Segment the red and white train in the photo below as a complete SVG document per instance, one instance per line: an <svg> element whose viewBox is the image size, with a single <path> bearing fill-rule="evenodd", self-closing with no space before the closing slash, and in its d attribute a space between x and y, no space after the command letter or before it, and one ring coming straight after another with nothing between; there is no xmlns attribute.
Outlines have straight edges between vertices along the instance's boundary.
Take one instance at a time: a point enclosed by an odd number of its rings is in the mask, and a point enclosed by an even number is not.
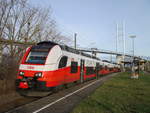
<svg viewBox="0 0 150 113"><path fill-rule="evenodd" d="M38 44L28 48L27 49L21 61L18 74L16 81L16 86L18 90L26 90L30 91L32 88L32 90L41 91L49 91L56 87L66 84L76 82L78 81L82 83L83 82L89 79L95 78L99 76L111 73L120 71L120 66L116 64L108 63L110 62L105 62L97 58L84 53L74 49L67 46L63 46L53 42L48 41L44 41L39 43Z"/></svg>

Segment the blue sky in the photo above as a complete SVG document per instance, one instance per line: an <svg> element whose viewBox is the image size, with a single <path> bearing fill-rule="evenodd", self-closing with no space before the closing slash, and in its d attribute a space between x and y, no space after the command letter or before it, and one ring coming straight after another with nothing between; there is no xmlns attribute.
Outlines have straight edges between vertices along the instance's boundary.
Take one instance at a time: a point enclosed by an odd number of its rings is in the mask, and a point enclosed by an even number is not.
<svg viewBox="0 0 150 113"><path fill-rule="evenodd" d="M135 40L135 54L137 55L150 56L150 50L149 52L150 46L150 0L30 0L29 2L33 4L34 5L42 6L43 7L47 7L51 6L53 11L53 18L57 21L58 27L62 33L73 38L73 33L77 32L77 41L80 46L85 47L96 47L102 49L111 50L115 51L116 49L115 43L116 33L116 23L119 23L121 25L122 21L124 20L126 24L126 30L125 28L126 34L126 53L132 53L132 45L131 40L128 35L136 35L137 37ZM119 51L122 51L121 45L120 47Z"/></svg>

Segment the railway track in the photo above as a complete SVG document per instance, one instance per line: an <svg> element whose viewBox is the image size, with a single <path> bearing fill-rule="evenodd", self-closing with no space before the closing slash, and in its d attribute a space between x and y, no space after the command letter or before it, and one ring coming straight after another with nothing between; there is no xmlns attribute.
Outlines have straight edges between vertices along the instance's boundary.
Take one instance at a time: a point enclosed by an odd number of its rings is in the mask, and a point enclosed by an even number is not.
<svg viewBox="0 0 150 113"><path fill-rule="evenodd" d="M107 80L111 78L116 75L118 74L116 73L112 74L108 75L110 76L105 76L98 79L99 80L94 79L83 83L84 84L80 84L73 86L68 87L70 88L66 88L57 92L58 93L52 93L51 95L41 98L25 98L20 101L22 102L16 102L14 106L8 109L10 110L5 113L8 113L43 113L62 113L66 113L71 111L76 104L80 102L80 101L91 93L98 87L101 85ZM13 104L12 102L11 104Z"/></svg>
<svg viewBox="0 0 150 113"><path fill-rule="evenodd" d="M20 106L22 106L29 103L33 102L41 98L33 97L32 98L26 97L19 97L19 98L12 101L6 104L1 105L0 108L0 113L3 113L16 108Z"/></svg>

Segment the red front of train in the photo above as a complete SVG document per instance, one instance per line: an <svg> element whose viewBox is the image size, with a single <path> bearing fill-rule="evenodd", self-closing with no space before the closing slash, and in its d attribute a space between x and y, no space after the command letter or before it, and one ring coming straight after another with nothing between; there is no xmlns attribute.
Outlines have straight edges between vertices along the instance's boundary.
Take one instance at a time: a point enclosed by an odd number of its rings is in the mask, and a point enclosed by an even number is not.
<svg viewBox="0 0 150 113"><path fill-rule="evenodd" d="M30 89L45 90L49 90L53 87L57 86L58 85L65 81L64 80L63 74L67 68L68 67L63 68L64 72L60 74L57 67L58 65L57 61L61 59L62 53L61 49L57 44L53 43L48 43L42 42L44 43L40 43L27 49L23 57L20 65L19 68L18 76L16 82L17 89Z"/></svg>
<svg viewBox="0 0 150 113"><path fill-rule="evenodd" d="M65 84L73 82L78 81L81 79L80 68L80 64L79 55L70 52L64 51L63 52L63 48L59 47L61 46L52 42L42 42L38 44L27 49L24 56L23 57L20 65L19 68L18 76L16 82L17 89L28 89L41 90L48 91L55 87ZM92 75L85 77L87 76L81 77L84 79L95 76L95 74L90 74ZM83 70L83 74L85 72L84 68Z"/></svg>

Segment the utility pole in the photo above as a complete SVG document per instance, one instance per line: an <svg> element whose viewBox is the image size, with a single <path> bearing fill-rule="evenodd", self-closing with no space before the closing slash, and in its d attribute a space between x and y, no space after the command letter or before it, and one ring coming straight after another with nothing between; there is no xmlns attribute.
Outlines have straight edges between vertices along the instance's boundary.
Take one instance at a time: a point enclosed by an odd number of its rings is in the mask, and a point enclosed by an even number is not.
<svg viewBox="0 0 150 113"><path fill-rule="evenodd" d="M27 31L25 39L25 43L27 43L29 36L30 24L30 22L28 22L27 27Z"/></svg>
<svg viewBox="0 0 150 113"><path fill-rule="evenodd" d="M116 25L116 52L118 52L118 22Z"/></svg>
<svg viewBox="0 0 150 113"><path fill-rule="evenodd" d="M134 75L130 76L134 78L135 76L135 70L134 57L134 40L136 37L136 35L131 35L130 37L132 40L132 45L133 53L132 66L132 74Z"/></svg>
<svg viewBox="0 0 150 113"><path fill-rule="evenodd" d="M110 62L112 63L113 62L112 59L112 55L110 55Z"/></svg>
<svg viewBox="0 0 150 113"><path fill-rule="evenodd" d="M123 55L124 53L123 58L124 64L123 62L124 67L123 65L123 71L125 71L125 58L126 46L125 33L125 21L123 21Z"/></svg>
<svg viewBox="0 0 150 113"><path fill-rule="evenodd" d="M76 41L77 33L74 33L74 47L76 50Z"/></svg>
<svg viewBox="0 0 150 113"><path fill-rule="evenodd" d="M118 35L119 35L118 28L119 30L118 23L116 23L116 54L118 51L118 44L119 40ZM116 55L116 62L119 63L118 59L118 55Z"/></svg>
<svg viewBox="0 0 150 113"><path fill-rule="evenodd" d="M125 35L125 21L123 21L123 52L125 57L126 48L126 44Z"/></svg>

